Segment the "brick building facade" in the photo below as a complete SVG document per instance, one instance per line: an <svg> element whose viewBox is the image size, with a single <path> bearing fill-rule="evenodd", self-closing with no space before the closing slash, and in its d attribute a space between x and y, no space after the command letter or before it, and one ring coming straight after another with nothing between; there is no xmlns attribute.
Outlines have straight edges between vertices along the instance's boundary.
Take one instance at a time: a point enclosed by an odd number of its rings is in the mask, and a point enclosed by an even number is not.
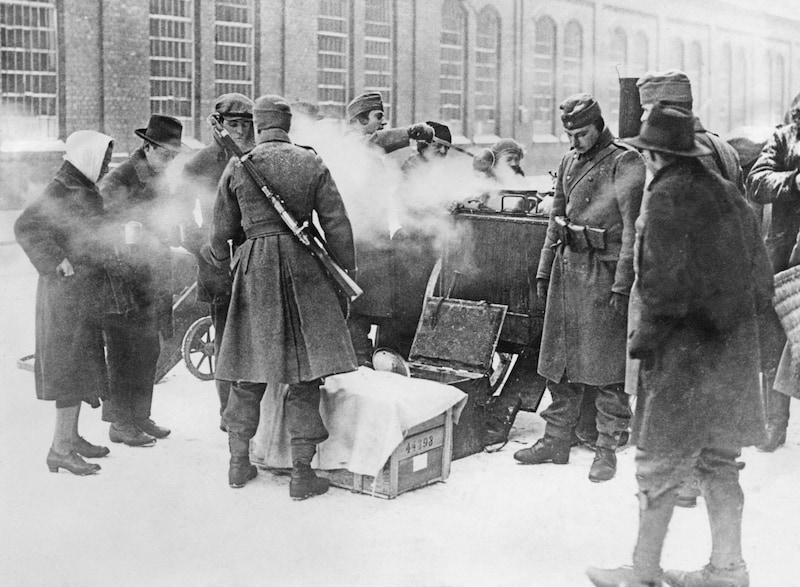
<svg viewBox="0 0 800 587"><path fill-rule="evenodd" d="M565 147L558 116L558 102L574 91L590 91L598 97L609 125L615 130L619 95L618 77L637 77L649 69L681 68L693 78L696 111L707 126L723 135L740 126L775 125L800 84L800 19L779 4L764 9L740 0L646 2L629 0L0 0L3 59L0 68L0 173L18 179L0 187L0 201L18 200L30 177L42 178L58 166L65 136L86 127L115 136L117 152L128 152L139 144L132 130L144 126L151 111L175 115L183 120L190 143L197 145L211 140L205 120L218 93L234 89L255 95L278 92L288 99L318 102L327 116L340 117L348 100L368 88L384 92L392 125L432 119L449 122L461 144L487 144L501 136L512 136L526 146L528 171L540 173L553 168Z"/></svg>

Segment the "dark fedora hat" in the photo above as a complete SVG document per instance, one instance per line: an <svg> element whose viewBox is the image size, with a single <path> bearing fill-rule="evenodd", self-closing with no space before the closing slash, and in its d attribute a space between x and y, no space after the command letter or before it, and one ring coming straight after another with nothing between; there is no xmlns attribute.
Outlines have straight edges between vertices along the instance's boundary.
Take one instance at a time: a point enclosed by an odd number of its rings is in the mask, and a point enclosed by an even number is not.
<svg viewBox="0 0 800 587"><path fill-rule="evenodd" d="M686 157L698 157L711 154L709 149L695 142L694 117L691 111L684 108L672 106L666 106L660 102L652 106L642 125L638 136L626 139L626 142L641 150L651 150Z"/></svg>
<svg viewBox="0 0 800 587"><path fill-rule="evenodd" d="M185 153L190 151L189 147L181 142L182 130L182 125L180 121L175 118L163 115L153 114L150 118L147 129L138 129L134 131L137 136L155 145L177 152Z"/></svg>

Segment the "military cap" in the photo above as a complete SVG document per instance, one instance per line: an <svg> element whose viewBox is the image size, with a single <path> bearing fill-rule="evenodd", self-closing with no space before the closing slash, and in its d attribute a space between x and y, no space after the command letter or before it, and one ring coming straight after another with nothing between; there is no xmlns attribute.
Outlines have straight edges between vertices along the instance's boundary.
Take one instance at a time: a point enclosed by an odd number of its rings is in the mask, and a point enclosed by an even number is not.
<svg viewBox="0 0 800 587"><path fill-rule="evenodd" d="M661 72L648 72L637 81L637 86L639 90L640 101L642 105L649 105L661 101L691 105L693 101L690 81L687 75L679 70L674 69Z"/></svg>
<svg viewBox="0 0 800 587"><path fill-rule="evenodd" d="M226 93L218 97L215 102L214 107L215 112L219 114L225 119L243 119L252 120L253 114L253 101L242 94L238 93Z"/></svg>
<svg viewBox="0 0 800 587"><path fill-rule="evenodd" d="M265 95L258 98L255 102L253 110L253 114L254 122L259 132L271 128L278 128L288 132L290 128L292 115L290 107L287 101L282 97L278 95Z"/></svg>
<svg viewBox="0 0 800 587"><path fill-rule="evenodd" d="M500 154L504 152L508 151L518 154L521 160L524 155L522 147L519 143L512 139L508 138L504 138L496 142L490 147L495 159L499 158Z"/></svg>
<svg viewBox="0 0 800 587"><path fill-rule="evenodd" d="M561 103L560 108L563 112L561 117L564 128L570 130L587 126L602 118L601 111L599 105L593 96L587 93L578 93L570 96Z"/></svg>
<svg viewBox="0 0 800 587"><path fill-rule="evenodd" d="M376 110L384 111L381 93L375 92L369 92L360 95L355 98L348 104L347 109L348 119L352 120L360 114L364 114Z"/></svg>

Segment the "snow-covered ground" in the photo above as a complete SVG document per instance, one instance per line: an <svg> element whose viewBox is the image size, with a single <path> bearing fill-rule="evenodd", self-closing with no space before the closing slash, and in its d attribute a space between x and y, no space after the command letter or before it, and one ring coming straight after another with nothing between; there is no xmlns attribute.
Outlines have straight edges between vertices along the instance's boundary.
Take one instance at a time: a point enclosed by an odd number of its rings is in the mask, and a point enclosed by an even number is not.
<svg viewBox="0 0 800 587"><path fill-rule="evenodd" d="M227 487L227 438L218 430L217 399L213 383L198 381L180 364L155 388L154 419L174 429L172 435L149 449L110 444L98 410L83 407L80 432L90 441L110 445L111 455L97 461L104 468L96 477L80 478L66 472L51 474L44 465L54 424L54 404L35 400L33 374L16 368L16 359L33 351L35 273L17 246L0 246L0 374L3 378L0 425L0 585L17 586L328 586L511 586L566 587L590 584L583 573L587 565L614 566L629 562L638 523L632 448L622 451L616 478L600 485L586 479L593 454L584 448L573 448L570 465L520 466L513 461L512 452L540 437L544 425L538 414L520 414L508 447L495 454L480 454L454 462L449 480L386 501L332 487L328 494L299 503L288 498L288 478L263 472L242 490ZM742 478L745 494L744 548L753 587L800 587L800 467L800 414L792 418L787 445L771 455L745 449ZM697 568L706 563L711 543L702 500L698 509L676 509L662 560L666 568Z"/></svg>

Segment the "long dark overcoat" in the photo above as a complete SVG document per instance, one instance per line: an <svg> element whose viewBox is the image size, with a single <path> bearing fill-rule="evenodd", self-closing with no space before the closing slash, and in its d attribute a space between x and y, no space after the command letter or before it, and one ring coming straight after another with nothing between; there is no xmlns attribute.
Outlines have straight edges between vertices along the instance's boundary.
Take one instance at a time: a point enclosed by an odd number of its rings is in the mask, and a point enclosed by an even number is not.
<svg viewBox="0 0 800 587"><path fill-rule="evenodd" d="M599 386L624 382L625 372L626 319L608 305L612 292L629 295L634 275L632 262L635 227L644 185L644 165L638 153L617 141L606 128L595 147L582 156L569 151L560 164L548 229L537 272L537 279L550 279L538 369L540 374L550 380L559 381L564 374L573 382ZM606 230L606 249L580 252L559 243L555 217L568 217L572 223Z"/></svg>
<svg viewBox="0 0 800 587"><path fill-rule="evenodd" d="M215 257L222 259L228 255L228 240L243 228L247 239L234 255L232 297L216 373L218 379L235 381L296 383L356 369L357 363L343 315L332 283L320 265L287 229L264 194L258 189L238 160L233 159L222 175L215 205L211 244ZM351 227L339 192L322 160L311 150L293 145L283 130L271 129L260 133L260 143L251 152L251 158L274 192L282 197L288 210L299 220L309 219L316 213L332 254L348 271L355 267L355 253Z"/></svg>
<svg viewBox="0 0 800 587"><path fill-rule="evenodd" d="M37 288L35 330L36 334L34 371L37 397L44 400L57 400L66 406L85 401L97 407L99 398L106 396L108 384L102 331L100 321L106 290L104 263L109 249L102 242L104 219L103 203L96 186L69 162L65 161L42 195L26 208L16 222L14 227L17 240L35 267L39 276ZM73 266L76 275L64 278L57 271L57 266L66 258Z"/></svg>
<svg viewBox="0 0 800 587"><path fill-rule="evenodd" d="M165 339L172 338L172 296L170 246L179 244L174 230L185 215L184 206L176 199L170 200L169 193L164 177L153 173L147 162L143 149L139 148L125 161L103 178L99 185L107 213L112 221L120 225L130 221L137 221L143 224L142 242L127 253L126 260L126 275L121 276L139 310L155 312L159 331ZM123 313L120 308L117 313Z"/></svg>
<svg viewBox="0 0 800 587"><path fill-rule="evenodd" d="M800 191L797 187L796 180L800 167L800 130L796 124L790 124L776 130L768 140L747 178L747 194L755 202L762 205L772 204L766 241L767 250L775 274L788 268L790 254L800 227Z"/></svg>
<svg viewBox="0 0 800 587"><path fill-rule="evenodd" d="M632 436L637 446L648 451L684 454L705 447L737 448L762 442L765 427L764 408L759 391L759 358L755 315L770 303L773 280L755 216L733 184L708 171L696 159L681 159L656 173L648 189L637 225L635 260L638 280L633 295L639 297L641 316L636 330L632 334L630 347L650 349L654 360L643 361L639 376L638 398Z"/></svg>

